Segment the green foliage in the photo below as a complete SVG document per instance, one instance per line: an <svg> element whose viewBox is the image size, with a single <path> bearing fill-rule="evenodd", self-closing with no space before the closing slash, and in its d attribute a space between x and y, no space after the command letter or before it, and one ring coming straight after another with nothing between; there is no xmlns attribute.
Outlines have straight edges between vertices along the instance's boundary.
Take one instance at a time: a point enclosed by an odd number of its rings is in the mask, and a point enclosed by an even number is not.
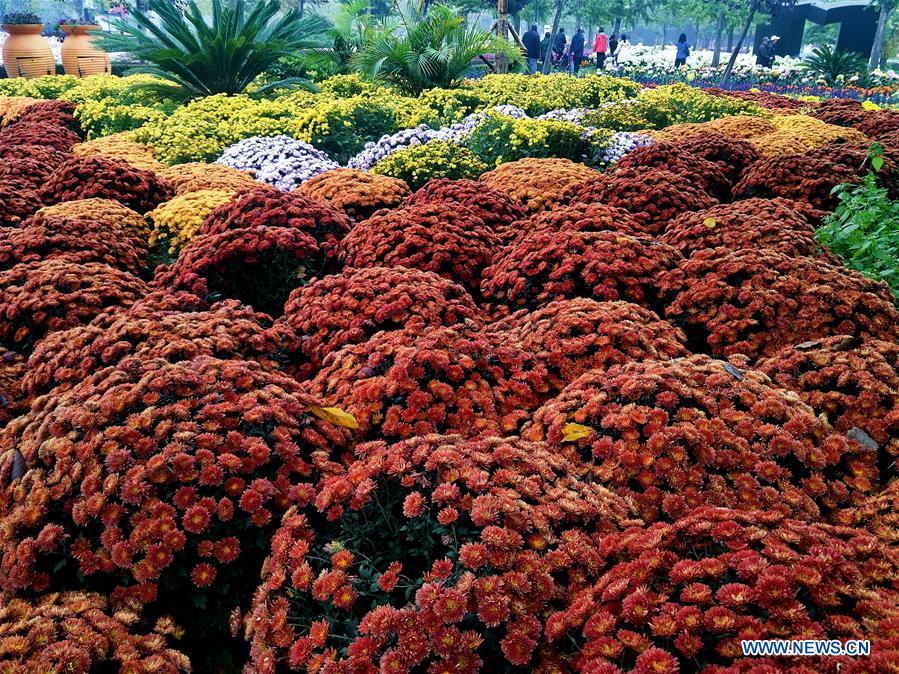
<svg viewBox="0 0 899 674"><path fill-rule="evenodd" d="M434 88L426 91L416 98L410 100L406 115L402 121L404 126L411 128L423 123L435 128L461 121L469 114L487 107L485 99L479 92L463 88L447 90L449 89Z"/></svg>
<svg viewBox="0 0 899 674"><path fill-rule="evenodd" d="M828 85L834 85L838 80L867 72L867 65L864 59L857 53L836 50L826 45L814 49L811 55L804 60L802 66L811 73L825 80Z"/></svg>
<svg viewBox="0 0 899 674"><path fill-rule="evenodd" d="M293 9L279 16L280 6L278 0L260 0L250 3L234 0L212 0L211 20L207 20L194 0L189 0L185 12L181 12L168 0L147 0L148 8L159 17L158 23L143 12L134 8L126 20L114 21L113 25L122 33L103 33L100 46L111 51L129 52L147 65L139 66L138 71L153 74L166 81L164 88L172 95L192 97L222 93L233 94L244 92L255 79L283 56L295 55L320 45L328 23L318 16L302 17Z"/></svg>
<svg viewBox="0 0 899 674"><path fill-rule="evenodd" d="M345 98L362 95L371 96L384 96L389 90L382 88L363 79L358 74L337 74L324 79L319 83L319 87L322 94L329 94L336 97Z"/></svg>
<svg viewBox="0 0 899 674"><path fill-rule="evenodd" d="M570 122L552 120L518 119L498 114L490 114L484 122L474 131L466 145L489 165L493 166L527 157L546 158L565 158L577 162L596 163L601 152L611 139L611 131L601 130L589 135L584 135L584 129Z"/></svg>
<svg viewBox="0 0 899 674"><path fill-rule="evenodd" d="M680 123L700 123L731 115L755 115L762 116L769 115L756 103L733 98L712 96L699 89L680 83L645 90L638 95L639 109L642 115L649 120L654 128L661 128Z"/></svg>
<svg viewBox="0 0 899 674"><path fill-rule="evenodd" d="M615 131L638 131L650 128L653 124L644 113L644 106L638 101L630 99L604 105L600 108L586 113L582 119L583 125L611 129Z"/></svg>
<svg viewBox="0 0 899 674"><path fill-rule="evenodd" d="M315 105L297 111L295 118L288 126L289 133L294 137L309 143L322 150L338 162L344 163L364 148L364 144L396 130L396 114L384 97L360 96L349 98L328 98L323 96L318 98Z"/></svg>
<svg viewBox="0 0 899 674"><path fill-rule="evenodd" d="M413 8L400 9L401 26L384 28L364 43L352 57L351 63L354 70L373 80L388 83L407 93L416 94L434 87L452 88L458 86L471 67L472 60L484 54L503 53L514 63L523 59L518 48L494 35L475 26L466 26L465 19L447 6L437 5L430 8L424 18Z"/></svg>
<svg viewBox="0 0 899 674"><path fill-rule="evenodd" d="M899 201L890 201L886 188L879 185L874 174L869 172L864 181L857 185L839 185L834 191L840 202L835 211L827 217L824 223L815 233L818 241L843 258L846 264L873 279L887 282L899 299ZM872 168L875 163L876 155L872 160Z"/></svg>
<svg viewBox="0 0 899 674"><path fill-rule="evenodd" d="M32 79L18 77L0 79L0 95L7 96L25 96L37 98L52 99L59 98L62 94L78 85L89 78L82 80L70 75L46 75Z"/></svg>
<svg viewBox="0 0 899 674"><path fill-rule="evenodd" d="M402 179L413 189L418 189L430 180L441 178L459 179L464 178L475 179L491 168L470 149L445 141L431 141L422 145L405 148L396 152L381 160L372 168L372 172Z"/></svg>

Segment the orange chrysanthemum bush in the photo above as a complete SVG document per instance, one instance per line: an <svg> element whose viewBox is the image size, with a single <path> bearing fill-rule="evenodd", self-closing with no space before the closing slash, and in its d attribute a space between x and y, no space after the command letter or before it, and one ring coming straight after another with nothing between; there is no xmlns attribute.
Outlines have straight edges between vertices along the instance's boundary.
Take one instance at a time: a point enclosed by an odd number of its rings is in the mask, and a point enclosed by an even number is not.
<svg viewBox="0 0 899 674"><path fill-rule="evenodd" d="M295 330L300 341L300 350L308 360L306 375L314 373L326 356L346 345L364 343L376 333L382 331L419 328L421 332L438 327L447 327L465 323L482 326L483 320L471 297L464 288L432 272L402 267L368 267L360 269L348 269L340 274L317 279L292 293L285 306L284 321Z"/></svg>
<svg viewBox="0 0 899 674"><path fill-rule="evenodd" d="M97 262L79 264L63 259L52 259L17 265L8 270L0 272L0 314L5 318L0 323L0 343L5 348L26 353L47 333L66 329L87 323L103 311L115 307L128 307L147 292L146 283L129 273Z"/></svg>
<svg viewBox="0 0 899 674"><path fill-rule="evenodd" d="M616 172L627 169L633 169L637 172L653 173L659 170L669 171L700 187L708 194L720 200L729 200L732 183L726 174L727 166L722 162L715 160L710 161L677 144L662 142L657 142L652 144L639 147L628 153L616 163Z"/></svg>
<svg viewBox="0 0 899 674"><path fill-rule="evenodd" d="M176 195L183 195L191 192L205 190L240 191L246 189L250 189L259 185L249 173L231 167L216 163L210 164L199 162L191 162L162 168L156 172L162 178L170 183Z"/></svg>
<svg viewBox="0 0 899 674"><path fill-rule="evenodd" d="M861 132L874 139L878 139L894 132L899 131L899 111L887 108L868 113L866 117L853 126Z"/></svg>
<svg viewBox="0 0 899 674"><path fill-rule="evenodd" d="M25 189L0 182L0 227L17 227L26 219L39 209L42 204L37 192L31 189Z"/></svg>
<svg viewBox="0 0 899 674"><path fill-rule="evenodd" d="M796 521L778 513L702 507L674 523L635 527L597 539L593 562L601 569L593 586L578 597L571 607L549 618L546 636L562 649L572 639L578 643L573 670L588 674L614 674L626 671L644 674L751 672L817 672L821 673L889 671L899 657L897 595L893 582L898 570L896 553L864 530ZM804 639L872 639L872 657L855 659L841 657L778 659L742 658L742 639Z"/></svg>
<svg viewBox="0 0 899 674"><path fill-rule="evenodd" d="M267 370L276 371L283 356L275 334L268 330L269 319L234 301L226 301L202 311L165 311L156 309L137 316L128 311L104 314L88 325L50 334L38 343L30 358L30 366L21 385L30 395L40 395L54 389L58 392L69 389L106 367L113 367L129 357L136 356L144 360L159 359L172 363L190 360L201 355L223 359L251 360L261 363Z"/></svg>
<svg viewBox="0 0 899 674"><path fill-rule="evenodd" d="M236 299L272 316L283 314L283 305L292 290L312 278L326 273L328 257L311 235L297 228L259 226L254 228L231 229L221 233L196 236L192 242L182 249L177 260L170 268L163 266L158 267L154 284L174 290L186 290L209 302L215 302L224 299Z"/></svg>
<svg viewBox="0 0 899 674"><path fill-rule="evenodd" d="M663 360L687 355L684 334L649 310L634 304L620 301L600 302L584 298L556 300L533 312L522 309L488 327L499 343L513 343L532 356L546 374L551 394L555 395L580 375L591 370L606 370L613 366L634 360L657 359Z"/></svg>
<svg viewBox="0 0 899 674"><path fill-rule="evenodd" d="M350 443L349 431L316 417L317 405L289 378L266 371L257 363L203 356L173 364L160 359L129 358L80 382L71 390L40 397L29 412L10 423L0 439L0 505L5 515L0 534L0 589L20 593L45 591L48 586L72 588L87 586L111 593L115 600L132 598L193 627L188 637L198 649L226 631L228 613L251 595L268 538L289 505L307 500L313 492L307 481L345 453Z"/></svg>
<svg viewBox="0 0 899 674"><path fill-rule="evenodd" d="M646 170L638 167L615 170L567 190L563 198L563 203L601 203L620 208L632 214L646 233L659 234L674 217L684 212L696 211L708 208L719 203L691 179L664 169Z"/></svg>
<svg viewBox="0 0 899 674"><path fill-rule="evenodd" d="M23 378L28 371L27 359L20 354L12 351L0 354L0 429L6 425L9 420L26 411L31 402L32 396L26 394L22 385Z"/></svg>
<svg viewBox="0 0 899 674"><path fill-rule="evenodd" d="M432 202L382 211L357 225L341 242L340 257L346 269L380 266L389 267L400 266L434 272L464 286L471 292L477 292L482 272L502 246L501 239L472 211L456 202Z"/></svg>
<svg viewBox="0 0 899 674"><path fill-rule="evenodd" d="M144 266L148 253L147 245L143 240L109 228L102 223L85 219L71 219L58 217L34 216L23 222L21 228L0 228L0 269L5 270L21 263L38 262L50 258L67 260L78 263L99 262L123 270L138 274Z"/></svg>
<svg viewBox="0 0 899 674"><path fill-rule="evenodd" d="M489 187L482 181L466 179L451 179L441 178L427 183L403 203L407 205L435 202L453 202L458 203L470 209L505 242L515 236L517 228L515 223L526 216L525 209L504 192Z"/></svg>
<svg viewBox="0 0 899 674"><path fill-rule="evenodd" d="M113 199L140 213L145 213L173 196L171 187L152 172L136 168L122 161L97 157L75 157L66 161L55 170L38 193L44 203L49 205L70 200L94 198Z"/></svg>
<svg viewBox="0 0 899 674"><path fill-rule="evenodd" d="M857 503L880 484L875 455L835 430L795 396L773 386L767 376L746 368L745 360L725 362L698 355L674 360L632 362L603 371L591 371L581 376L535 413L521 435L529 440L545 440L560 452L581 457L593 479L634 500L643 519L674 521L702 504L752 509L779 508L813 519L842 506Z"/></svg>
<svg viewBox="0 0 899 674"><path fill-rule="evenodd" d="M79 592L48 593L34 600L0 596L0 672L7 674L25 674L37 672L65 672L69 674L89 674L102 671L118 671L124 674L176 674L192 671L189 659L175 648L182 631L171 619L161 618L153 625L142 624L139 608L125 605L111 606L107 598L97 594Z"/></svg>
<svg viewBox="0 0 899 674"><path fill-rule="evenodd" d="M837 204L837 199L832 193L834 186L845 183L859 183L867 170L860 167L851 167L834 161L826 157L812 157L802 154L789 154L760 160L746 169L733 191L734 199L744 199L750 197L780 197L806 202L815 208L823 210L833 210Z"/></svg>
<svg viewBox="0 0 899 674"><path fill-rule="evenodd" d="M864 109L859 101L850 99L832 98L822 100L808 111L808 115L829 124L855 127L867 118L869 112Z"/></svg>
<svg viewBox="0 0 899 674"><path fill-rule="evenodd" d="M704 210L680 215L670 222L659 240L678 249L687 258L695 251L721 247L732 250L765 248L775 250L789 256L814 256L823 254L815 238L815 230L804 216L787 205L773 203L774 200L752 199L729 204L723 204ZM827 260L833 262L834 258L826 253Z"/></svg>
<svg viewBox="0 0 899 674"><path fill-rule="evenodd" d="M836 523L846 526L858 527L867 531L891 545L899 544L899 481L893 479L884 489L866 500L858 506L842 510L835 514L833 518Z"/></svg>
<svg viewBox="0 0 899 674"><path fill-rule="evenodd" d="M899 453L899 346L895 341L863 340L857 337L838 335L785 348L777 354L758 363L758 369L767 374L778 385L795 392L819 414L824 414L837 430L855 437L872 449L878 449L885 462L881 469L891 471Z"/></svg>
<svg viewBox="0 0 899 674"><path fill-rule="evenodd" d="M290 228L307 233L315 239L322 251L330 258L336 256L338 244L352 226L348 216L336 207L322 200L296 193L287 193L265 186L245 190L229 201L213 209L198 228L197 234L218 234L232 230L266 227Z"/></svg>
<svg viewBox="0 0 899 674"><path fill-rule="evenodd" d="M122 132L80 143L73 147L72 151L75 156L93 156L123 161L134 167L150 171L157 172L166 166L155 158L155 152L149 145L128 139L128 132Z"/></svg>
<svg viewBox="0 0 899 674"><path fill-rule="evenodd" d="M777 127L770 121L762 117L743 115L721 117L702 125L703 131L711 130L732 138L747 139L775 132Z"/></svg>
<svg viewBox="0 0 899 674"><path fill-rule="evenodd" d="M376 441L359 447L359 459L340 474L324 479L314 509L289 512L276 535L250 612L243 624L251 641L251 674L271 674L276 671L367 672L498 672L527 667L527 671L551 671L563 664L543 635L545 616L568 603L570 593L583 582L588 540L582 530L612 533L631 516L626 503L600 486L577 479L575 466L540 443L528 443L515 438L466 440L460 437L429 435L391 445Z"/></svg>
<svg viewBox="0 0 899 674"><path fill-rule="evenodd" d="M772 355L787 346L832 335L847 334L890 341L899 338L899 315L886 284L873 281L852 270L832 265L820 258L794 257L769 249L746 249L735 251L720 248L698 251L682 264L677 273L667 274L659 279L660 291L667 300L666 317L686 332L694 351L707 351L720 356L744 354L752 358Z"/></svg>
<svg viewBox="0 0 899 674"><path fill-rule="evenodd" d="M663 272L677 269L682 257L675 249L651 239L634 237L623 233L610 231L591 232L564 230L559 232L539 231L513 242L497 256L492 266L485 270L481 290L484 298L491 303L494 315L501 316L520 308L537 309L556 299L586 297L598 300L626 300L651 308L657 304L658 278Z"/></svg>
<svg viewBox="0 0 899 674"><path fill-rule="evenodd" d="M494 344L482 330L467 326L422 328L414 325L411 329L380 332L366 342L347 345L325 358L322 368L307 385L308 392L329 405L341 408L355 417L359 438L395 440L431 433L454 433L468 436L511 432L540 401L540 386L546 386L545 377L530 357L514 345Z"/></svg>
<svg viewBox="0 0 899 674"><path fill-rule="evenodd" d="M364 220L381 208L393 208L399 205L411 192L408 185L401 179L369 173L353 168L338 168L317 175L300 185L294 192L322 201L327 201L344 212L354 221Z"/></svg>
<svg viewBox="0 0 899 674"><path fill-rule="evenodd" d="M68 153L74 145L81 142L81 138L73 131L56 123L49 121L19 121L4 128L0 133L0 148L18 145L41 145Z"/></svg>
<svg viewBox="0 0 899 674"><path fill-rule="evenodd" d="M135 236L144 241L148 241L151 231L150 226L142 215L112 199L90 198L86 199L67 201L41 208L35 217L57 217L74 220L90 220L101 224L108 228L123 232L127 235Z"/></svg>
<svg viewBox="0 0 899 674"><path fill-rule="evenodd" d="M492 189L504 193L531 213L547 210L560 203L562 195L567 189L584 182L598 175L596 171L584 165L575 163L567 159L555 158L527 158L501 164L496 168L480 176L479 181Z"/></svg>
<svg viewBox="0 0 899 674"><path fill-rule="evenodd" d="M583 203L577 202L537 213L515 223L515 227L518 231L512 243L517 243L537 233L551 233L563 231L594 232L611 231L639 237L648 235L632 214L619 208L599 203Z"/></svg>
<svg viewBox="0 0 899 674"><path fill-rule="evenodd" d="M675 147L690 152L710 161L724 164L725 174L732 184L736 183L745 168L758 160L759 156L754 146L745 140L729 137L714 131L706 131L675 142Z"/></svg>

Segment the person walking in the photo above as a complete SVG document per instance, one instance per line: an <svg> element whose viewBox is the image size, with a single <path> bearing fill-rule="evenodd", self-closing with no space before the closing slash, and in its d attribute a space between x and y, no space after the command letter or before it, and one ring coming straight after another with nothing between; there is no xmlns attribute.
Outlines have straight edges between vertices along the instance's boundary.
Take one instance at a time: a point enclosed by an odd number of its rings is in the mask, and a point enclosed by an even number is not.
<svg viewBox="0 0 899 674"><path fill-rule="evenodd" d="M622 34L614 58L614 62L616 66L625 61L625 57L629 48L630 43L626 34Z"/></svg>
<svg viewBox="0 0 899 674"><path fill-rule="evenodd" d="M619 46L619 42L616 34L612 34L608 42L608 57L613 63L617 65L617 50Z"/></svg>
<svg viewBox="0 0 899 674"><path fill-rule="evenodd" d="M585 43L585 38L583 28L578 27L575 34L571 40L570 51L572 62L572 71L575 76L579 75L579 70L583 59Z"/></svg>
<svg viewBox="0 0 899 674"><path fill-rule="evenodd" d="M676 44L676 48L675 69L685 66L687 58L689 57L689 46L685 33L681 33Z"/></svg>
<svg viewBox="0 0 899 674"><path fill-rule="evenodd" d="M763 67L769 67L768 62L769 56L773 54L773 44L771 40L768 36L765 36L758 47L756 54L756 64Z"/></svg>
<svg viewBox="0 0 899 674"><path fill-rule="evenodd" d="M604 70L608 46L608 38L604 32L604 28L600 27L593 44L593 49L596 55L596 70L599 71Z"/></svg>
<svg viewBox="0 0 899 674"><path fill-rule="evenodd" d="M551 39L551 35L550 31L546 31L544 36L540 43L540 57L541 61L545 61L550 50L549 49Z"/></svg>
<svg viewBox="0 0 899 674"><path fill-rule="evenodd" d="M541 55L541 43L536 24L532 24L529 30L525 32L522 38L522 42L526 50L526 55L529 74L536 74L537 70L537 63Z"/></svg>
<svg viewBox="0 0 899 674"><path fill-rule="evenodd" d="M564 28L560 27L559 32L556 34L552 50L552 62L557 66L562 64L562 58L565 53L565 48L568 43Z"/></svg>

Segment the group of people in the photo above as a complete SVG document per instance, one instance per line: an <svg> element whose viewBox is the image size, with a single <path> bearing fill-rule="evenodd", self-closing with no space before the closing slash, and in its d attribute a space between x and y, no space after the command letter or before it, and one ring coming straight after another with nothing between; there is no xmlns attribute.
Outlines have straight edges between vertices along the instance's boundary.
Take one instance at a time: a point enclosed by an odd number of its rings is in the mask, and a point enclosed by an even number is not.
<svg viewBox="0 0 899 674"><path fill-rule="evenodd" d="M756 63L761 66L767 68L771 68L774 64L776 43L780 38L776 35L768 37L764 37L756 52Z"/></svg>
<svg viewBox="0 0 899 674"><path fill-rule="evenodd" d="M545 61L548 57L555 68L567 70L576 76L579 72L585 56L586 40L583 28L578 27L569 44L564 28L560 28L553 40L550 30L540 39L536 24L532 24L522 37L522 42L525 47L529 72L533 74L537 72L538 61ZM617 65L622 58L623 53L629 44L627 35L622 34L620 39L614 34L607 36L601 27L593 42L593 50L595 54L597 71L604 70L607 59L611 59Z"/></svg>

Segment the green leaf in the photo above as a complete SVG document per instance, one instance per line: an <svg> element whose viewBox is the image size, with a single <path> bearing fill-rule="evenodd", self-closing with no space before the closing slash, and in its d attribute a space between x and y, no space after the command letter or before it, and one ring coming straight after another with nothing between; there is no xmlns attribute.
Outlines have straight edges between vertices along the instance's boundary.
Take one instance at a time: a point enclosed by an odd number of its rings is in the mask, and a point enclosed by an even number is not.
<svg viewBox="0 0 899 674"><path fill-rule="evenodd" d="M884 158L881 156L876 156L871 159L871 163L872 167L875 171L880 171L883 166L884 162Z"/></svg>

